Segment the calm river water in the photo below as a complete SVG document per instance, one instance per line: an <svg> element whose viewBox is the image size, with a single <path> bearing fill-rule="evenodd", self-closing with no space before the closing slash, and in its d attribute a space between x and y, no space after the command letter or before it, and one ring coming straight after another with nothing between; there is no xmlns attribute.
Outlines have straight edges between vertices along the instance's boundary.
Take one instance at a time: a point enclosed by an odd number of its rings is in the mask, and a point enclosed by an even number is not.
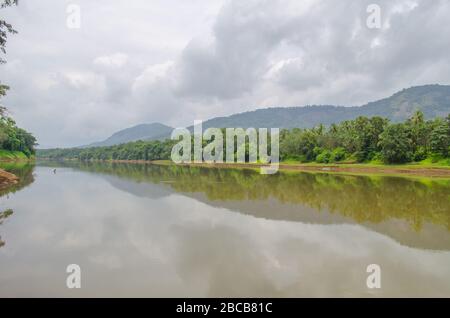
<svg viewBox="0 0 450 318"><path fill-rule="evenodd" d="M442 180L419 180L391 177L362 177L312 173L280 173L270 176L247 170L177 167L135 164L79 163L40 163L36 165L3 165L22 178L19 184L0 193L0 297L31 296L93 297L99 296L151 297L256 296L284 297L319 296L441 296L450 297L450 182ZM81 289L68 289L66 285L66 266L77 263L81 269ZM378 264L381 269L381 289L371 289L366 286L368 264Z"/></svg>

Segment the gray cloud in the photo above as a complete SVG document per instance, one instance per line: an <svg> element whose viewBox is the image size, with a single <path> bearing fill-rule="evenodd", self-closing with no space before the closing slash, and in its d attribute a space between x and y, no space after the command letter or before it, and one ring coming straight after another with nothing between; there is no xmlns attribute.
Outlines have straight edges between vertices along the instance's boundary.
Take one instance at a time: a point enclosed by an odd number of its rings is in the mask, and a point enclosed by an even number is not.
<svg viewBox="0 0 450 318"><path fill-rule="evenodd" d="M194 119L203 119L261 107L318 104L355 105L383 97L405 87L429 83L449 84L450 27L447 22L450 6L448 1L399 0L393 1L376 1L381 7L382 29L366 28L366 7L374 1L296 1L292 0L228 1L134 1L132 5L119 1L75 1L81 8L81 30L71 30L66 27L66 5L74 1L40 1L23 0L18 7L4 10L5 17L20 31L8 43L8 64L0 66L2 82L8 83L12 88L5 101L19 124L36 134L42 146L73 146L104 138L116 130L138 123L159 121L176 126L190 125Z"/></svg>

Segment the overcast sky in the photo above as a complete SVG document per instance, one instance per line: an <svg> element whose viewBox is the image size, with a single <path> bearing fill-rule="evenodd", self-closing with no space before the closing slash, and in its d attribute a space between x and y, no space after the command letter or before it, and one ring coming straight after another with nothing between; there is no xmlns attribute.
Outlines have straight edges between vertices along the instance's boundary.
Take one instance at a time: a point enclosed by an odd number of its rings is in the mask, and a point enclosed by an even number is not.
<svg viewBox="0 0 450 318"><path fill-rule="evenodd" d="M302 106L308 104L358 105L387 96L405 87L433 83L450 84L450 0L365 1L231 0L150 0L80 0L76 1L46 0L20 0L19 6L1 10L1 16L14 25L20 33L10 37L7 44L7 64L0 66L0 81L11 86L9 94L3 101L19 125L35 134L41 147L74 146L104 139L117 130L141 123L161 122L173 126L190 126L194 119L206 119L269 106ZM377 3L381 9L381 28L367 28L367 5ZM78 4L81 10L81 26L78 30L67 27L67 5Z"/></svg>

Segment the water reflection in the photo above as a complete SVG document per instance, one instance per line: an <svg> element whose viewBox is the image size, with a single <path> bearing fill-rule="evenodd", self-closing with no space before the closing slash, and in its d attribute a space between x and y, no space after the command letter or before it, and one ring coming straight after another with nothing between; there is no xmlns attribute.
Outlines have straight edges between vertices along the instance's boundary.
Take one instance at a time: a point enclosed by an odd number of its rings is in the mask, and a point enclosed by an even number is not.
<svg viewBox="0 0 450 318"><path fill-rule="evenodd" d="M18 183L5 187L0 188L0 197L6 196L6 198L9 198L9 193L13 193L20 190L29 185L34 181L33 173L34 165L30 163L14 163L0 162L0 168L12 173L19 177ZM0 213L0 225L2 225L5 220L13 214L13 210L9 208ZM0 248L6 244L4 240L2 240L1 233L0 231Z"/></svg>
<svg viewBox="0 0 450 318"><path fill-rule="evenodd" d="M450 180L412 179L393 177L379 177L349 176L320 173L281 173L274 175L262 175L251 170L223 169L114 163L89 163L67 162L63 165L86 171L103 174L105 179L116 188L142 197L159 198L169 195L174 192L180 193L212 206L224 208L261 218L317 224L348 224L357 223L388 236L405 245L418 248L450 250Z"/></svg>
<svg viewBox="0 0 450 318"><path fill-rule="evenodd" d="M11 193L18 191L28 186L34 182L34 178L33 171L35 166L33 163L25 162L0 162L0 168L11 173L15 174L19 179L17 183L0 189L0 197L6 196Z"/></svg>
<svg viewBox="0 0 450 318"><path fill-rule="evenodd" d="M0 225L2 225L5 219L9 217L9 216L13 214L13 210L12 209L8 209L0 213ZM0 236L0 248L5 245L5 243L1 238L1 234Z"/></svg>

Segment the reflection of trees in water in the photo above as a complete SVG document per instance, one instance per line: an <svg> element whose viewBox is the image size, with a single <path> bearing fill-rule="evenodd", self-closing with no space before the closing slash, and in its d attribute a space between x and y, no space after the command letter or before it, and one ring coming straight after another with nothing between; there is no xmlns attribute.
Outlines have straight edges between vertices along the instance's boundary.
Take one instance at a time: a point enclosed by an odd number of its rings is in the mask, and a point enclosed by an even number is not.
<svg viewBox="0 0 450 318"><path fill-rule="evenodd" d="M12 185L6 188L0 189L0 197L4 196L10 193L13 193L22 189L34 182L33 169L34 171L34 164L26 162L27 163L1 163L0 168L5 170L16 175L19 179L18 183Z"/></svg>
<svg viewBox="0 0 450 318"><path fill-rule="evenodd" d="M193 167L151 165L141 164L64 162L64 165L92 172L110 174L140 182L165 183L177 192L204 193L209 200L228 201L277 199L280 203L302 204L318 210L326 210L351 218L357 222L379 223L391 219L400 219L408 222L418 232L425 222L443 226L450 231L450 184L449 180L413 179L397 177L375 177L340 175L321 173L305 173L291 172L272 175L262 175L252 170Z"/></svg>
<svg viewBox="0 0 450 318"><path fill-rule="evenodd" d="M2 225L5 219L9 217L9 216L13 214L13 210L12 209L8 209L0 213L0 225ZM1 238L1 234L0 237L0 247L4 246L5 244L5 243Z"/></svg>
<svg viewBox="0 0 450 318"><path fill-rule="evenodd" d="M5 188L0 189L0 197L6 196L10 193L13 193L22 189L31 184L34 180L33 171L35 165L28 163L1 163L0 168L4 169L11 173L15 174L20 179L17 183ZM5 220L13 214L13 209L7 209L0 213L0 225L2 225ZM5 246L5 241L3 241L0 234L0 247Z"/></svg>

